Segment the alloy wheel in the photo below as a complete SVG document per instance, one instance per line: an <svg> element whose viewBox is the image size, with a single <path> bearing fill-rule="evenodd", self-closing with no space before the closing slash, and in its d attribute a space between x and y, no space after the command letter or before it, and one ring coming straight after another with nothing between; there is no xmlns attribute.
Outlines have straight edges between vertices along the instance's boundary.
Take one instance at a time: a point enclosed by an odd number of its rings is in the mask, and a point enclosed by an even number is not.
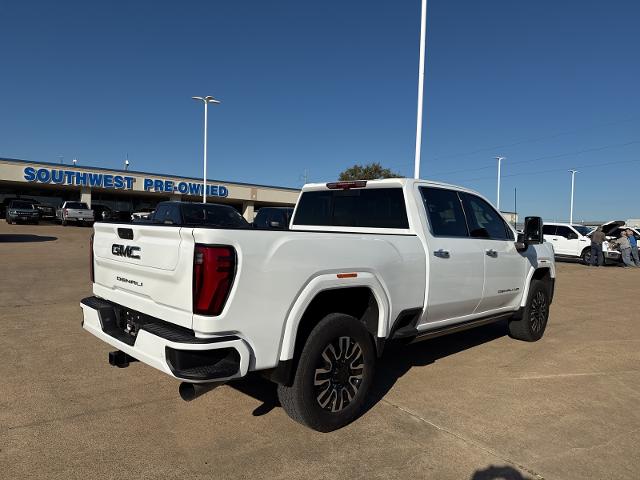
<svg viewBox="0 0 640 480"><path fill-rule="evenodd" d="M532 300L530 311L530 321L532 330L537 333L543 330L548 314L548 307L545 293L542 291L538 291L535 295Z"/></svg>
<svg viewBox="0 0 640 480"><path fill-rule="evenodd" d="M332 412L337 412L346 408L353 400L357 394L362 383L364 371L364 356L360 344L353 338L346 336L341 336L330 342L323 351L316 366L314 374L314 388L317 402L322 409Z"/></svg>

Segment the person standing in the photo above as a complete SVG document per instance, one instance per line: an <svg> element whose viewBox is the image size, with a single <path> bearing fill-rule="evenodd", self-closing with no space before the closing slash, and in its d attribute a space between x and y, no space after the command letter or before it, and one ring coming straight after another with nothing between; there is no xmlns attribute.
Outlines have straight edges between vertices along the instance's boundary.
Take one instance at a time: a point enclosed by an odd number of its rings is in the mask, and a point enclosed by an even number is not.
<svg viewBox="0 0 640 480"><path fill-rule="evenodd" d="M626 267L635 266L631 259L631 248L629 240L626 233L626 230L622 230L620 234L621 236L616 241L621 253L623 264L622 266L626 268Z"/></svg>
<svg viewBox="0 0 640 480"><path fill-rule="evenodd" d="M632 259L636 266L640 267L640 258L638 250L637 241L633 231L631 229L627 229L626 234L630 244L631 250L631 255Z"/></svg>
<svg viewBox="0 0 640 480"><path fill-rule="evenodd" d="M603 231L602 232L602 227L598 227L595 232L591 235L591 253L590 266L602 266L604 262L603 251L603 242L607 239Z"/></svg>

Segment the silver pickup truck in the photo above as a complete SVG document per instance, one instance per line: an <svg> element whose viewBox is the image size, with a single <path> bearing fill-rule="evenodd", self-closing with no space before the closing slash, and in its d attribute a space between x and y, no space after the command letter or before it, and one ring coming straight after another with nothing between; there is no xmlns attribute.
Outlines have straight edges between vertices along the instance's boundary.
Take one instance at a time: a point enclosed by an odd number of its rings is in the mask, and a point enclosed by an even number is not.
<svg viewBox="0 0 640 480"><path fill-rule="evenodd" d="M64 227L70 222L74 222L80 224L92 224L94 221L94 213L85 202L67 201L56 211L56 218Z"/></svg>

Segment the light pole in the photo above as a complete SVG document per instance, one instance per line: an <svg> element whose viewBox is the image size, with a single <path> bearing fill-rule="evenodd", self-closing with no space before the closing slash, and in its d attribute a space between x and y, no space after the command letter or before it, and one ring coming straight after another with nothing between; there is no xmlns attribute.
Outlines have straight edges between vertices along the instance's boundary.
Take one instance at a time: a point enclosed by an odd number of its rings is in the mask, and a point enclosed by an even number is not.
<svg viewBox="0 0 640 480"><path fill-rule="evenodd" d="M575 174L579 172L576 170L568 170L571 174L571 190L570 211L570 224L573 224L573 220L574 198L575 176Z"/></svg>
<svg viewBox="0 0 640 480"><path fill-rule="evenodd" d="M423 106L424 75L425 65L426 33L427 0L422 0L421 19L420 50L419 69L417 119L416 130L415 159L414 170L414 178L418 179L420 176L421 146L422 140L422 128Z"/></svg>
<svg viewBox="0 0 640 480"><path fill-rule="evenodd" d="M496 206L498 210L499 212L500 210L500 195L501 173L501 161L505 159L506 157L497 156L496 158L498 162L497 179L497 189Z"/></svg>
<svg viewBox="0 0 640 480"><path fill-rule="evenodd" d="M222 103L211 96L201 97L194 96L193 99L202 101L204 105L204 155L203 192L203 203L206 203L207 172L207 128L208 106L209 103L218 104Z"/></svg>

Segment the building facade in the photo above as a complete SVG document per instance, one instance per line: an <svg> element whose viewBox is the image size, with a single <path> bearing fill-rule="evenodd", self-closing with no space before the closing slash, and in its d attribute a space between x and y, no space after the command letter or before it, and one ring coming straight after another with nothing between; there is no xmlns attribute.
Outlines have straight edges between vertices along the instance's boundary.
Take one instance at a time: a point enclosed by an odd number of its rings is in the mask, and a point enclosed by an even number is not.
<svg viewBox="0 0 640 480"><path fill-rule="evenodd" d="M168 200L202 201L204 187L202 179L125 170L117 170L75 165L70 165L0 158L0 202L7 197L23 197L37 200L58 208L64 201L73 200L105 205L114 210L131 212L147 208L154 208L158 202ZM213 180L207 180L207 202L229 204L238 209L248 221L252 221L255 211L264 206L294 206L299 194L299 189Z"/></svg>

